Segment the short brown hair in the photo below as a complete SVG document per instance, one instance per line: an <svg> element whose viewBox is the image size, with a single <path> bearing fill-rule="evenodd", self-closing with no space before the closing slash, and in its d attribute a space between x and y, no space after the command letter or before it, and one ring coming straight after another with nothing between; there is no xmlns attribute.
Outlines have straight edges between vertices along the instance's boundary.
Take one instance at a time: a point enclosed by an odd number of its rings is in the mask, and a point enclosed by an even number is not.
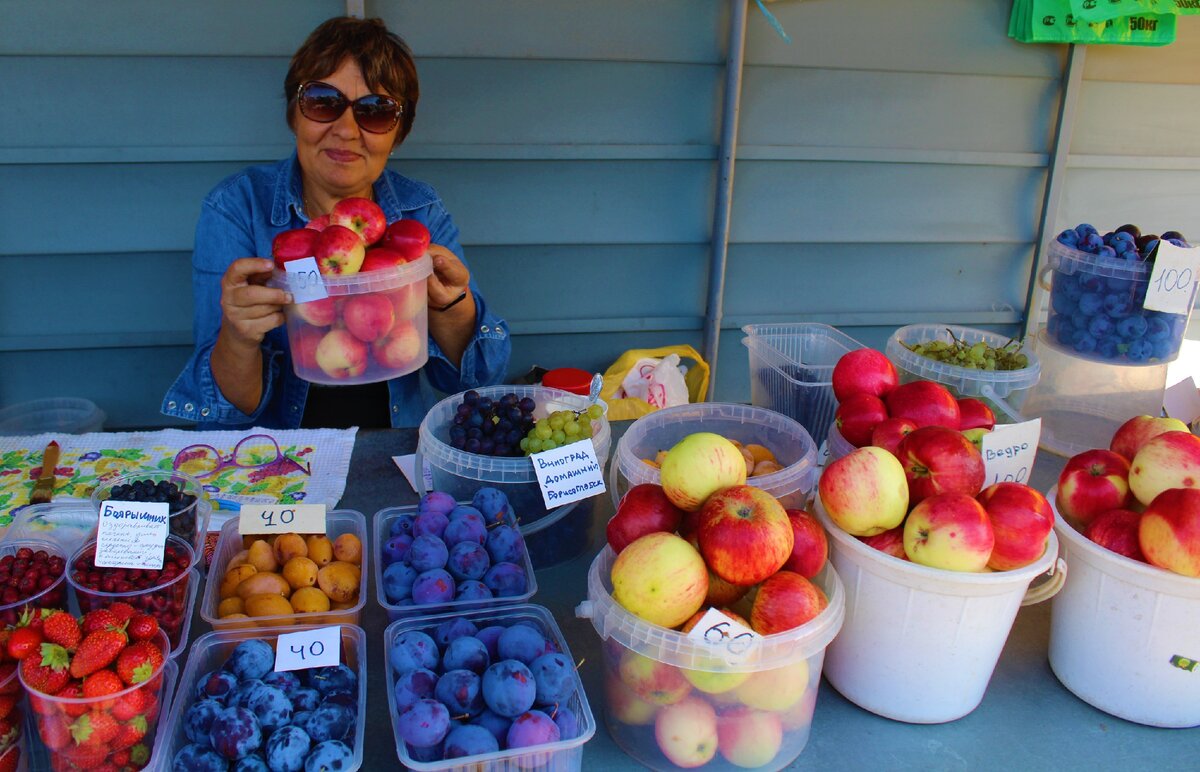
<svg viewBox="0 0 1200 772"><path fill-rule="evenodd" d="M292 57L284 83L287 123L294 130L295 115L293 109L299 86L311 80L318 80L335 72L345 59L351 58L358 64L367 85L373 92L381 91L398 99L403 108L395 144L400 144L411 130L419 96L419 85L415 62L407 45L399 36L389 31L381 18L359 19L351 17L334 17L324 22L313 31Z"/></svg>

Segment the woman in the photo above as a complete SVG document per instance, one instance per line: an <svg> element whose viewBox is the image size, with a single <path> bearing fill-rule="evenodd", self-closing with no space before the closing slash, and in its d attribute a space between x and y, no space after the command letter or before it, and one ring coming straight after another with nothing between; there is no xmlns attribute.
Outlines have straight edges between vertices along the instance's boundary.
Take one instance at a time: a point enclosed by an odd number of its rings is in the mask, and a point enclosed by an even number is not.
<svg viewBox="0 0 1200 772"><path fill-rule="evenodd" d="M272 428L418 425L435 398L429 386L448 393L501 382L512 350L506 323L489 311L464 262L457 229L433 188L385 169L389 155L411 131L419 90L415 65L407 46L378 19L341 18L330 19L318 27L293 56L284 84L287 120L296 138L296 152L284 162L248 168L220 183L205 199L196 232L193 266L195 351L163 400L163 413L197 422L204 428L256 425ZM294 376L281 308L291 300L284 290L266 286L273 264L268 256L275 236L327 213L339 200L350 197L372 198L383 210L388 222L407 217L422 222L430 230L433 273L428 280L429 356L423 383L419 372L378 384L330 387L315 386Z"/></svg>

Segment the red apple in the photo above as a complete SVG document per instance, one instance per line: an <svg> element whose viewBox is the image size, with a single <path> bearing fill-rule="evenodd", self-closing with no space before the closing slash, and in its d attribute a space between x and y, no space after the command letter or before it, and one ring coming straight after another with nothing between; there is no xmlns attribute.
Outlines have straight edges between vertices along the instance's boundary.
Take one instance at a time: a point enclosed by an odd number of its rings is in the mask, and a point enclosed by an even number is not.
<svg viewBox="0 0 1200 772"><path fill-rule="evenodd" d="M934 382L921 380L899 385L887 395L885 402L890 416L911 419L919 428L927 426L942 426L956 431L960 430L961 414L957 400L946 387Z"/></svg>
<svg viewBox="0 0 1200 772"><path fill-rule="evenodd" d="M323 372L334 378L340 379L357 377L365 373L368 357L367 346L346 330L338 329L326 333L318 344L314 355L318 365Z"/></svg>
<svg viewBox="0 0 1200 772"><path fill-rule="evenodd" d="M365 250L362 241L357 233L345 227L332 224L319 232L314 251L320 273L324 275L336 275L353 274L358 272L365 257Z"/></svg>
<svg viewBox="0 0 1200 772"><path fill-rule="evenodd" d="M870 445L882 448L894 454L897 452L898 445L902 439L917 428L917 424L908 418L889 417L876 425L872 432Z"/></svg>
<svg viewBox="0 0 1200 772"><path fill-rule="evenodd" d="M865 544L888 555L905 561L909 560L904 548L904 528L903 524L891 529L871 536L862 536L856 537Z"/></svg>
<svg viewBox="0 0 1200 772"><path fill-rule="evenodd" d="M996 421L994 413L988 405L979 399L971 398L958 398L958 403L960 410L960 430L964 431L979 428L990 430L995 427Z"/></svg>
<svg viewBox="0 0 1200 772"><path fill-rule="evenodd" d="M655 738L659 748L670 764L683 768L693 768L705 765L716 756L718 741L717 718L714 708L705 700L695 697L690 698L661 709L655 719Z"/></svg>
<svg viewBox="0 0 1200 772"><path fill-rule="evenodd" d="M725 581L710 570L708 574L709 581L707 594L705 600L705 605L720 607L731 605L746 595L751 587L738 585Z"/></svg>
<svg viewBox="0 0 1200 772"><path fill-rule="evenodd" d="M421 337L416 327L411 322L399 321L385 334L371 343L371 350L379 364L391 370L408 368L420 354L422 343Z"/></svg>
<svg viewBox="0 0 1200 772"><path fill-rule="evenodd" d="M395 320L393 305L387 296L377 293L369 293L350 297L343 308L342 316L347 330L364 342L370 343L387 334L393 327Z"/></svg>
<svg viewBox="0 0 1200 772"><path fill-rule="evenodd" d="M620 553L627 545L643 535L659 531L673 532L678 529L684 512L670 502L659 485L647 483L632 487L621 499L614 516L607 524L606 531L608 543L616 553Z"/></svg>
<svg viewBox="0 0 1200 772"><path fill-rule="evenodd" d="M395 251L402 255L408 260L415 260L427 252L430 244L430 234L427 228L418 221L410 219L401 219L390 224L385 231L382 242L383 246Z"/></svg>
<svg viewBox="0 0 1200 772"><path fill-rule="evenodd" d="M330 223L330 219L328 214L325 214L313 219L306 223L305 228L320 232L327 228Z"/></svg>
<svg viewBox="0 0 1200 772"><path fill-rule="evenodd" d="M1000 571L1023 567L1036 561L1044 554L1049 534L1053 527L1054 516L1050 504L1040 492L1024 484L1013 482L1000 482L987 487L977 497L991 520L995 540L988 567Z"/></svg>
<svg viewBox="0 0 1200 772"><path fill-rule="evenodd" d="M863 393L882 398L895 388L899 382L898 373L893 363L882 353L874 349L864 348L848 352L839 359L832 372L832 388L836 399L840 402L854 394Z"/></svg>
<svg viewBox="0 0 1200 772"><path fill-rule="evenodd" d="M388 293L393 303L396 319L414 321L418 318L425 317L427 313L427 283L423 280L418 282L400 287Z"/></svg>
<svg viewBox="0 0 1200 772"><path fill-rule="evenodd" d="M1129 482L1130 464L1123 457L1109 450L1093 449L1076 455L1069 459L1059 477L1055 503L1058 510L1064 517L1085 527L1097 514L1110 509L1125 508L1130 500Z"/></svg>
<svg viewBox="0 0 1200 772"><path fill-rule="evenodd" d="M912 562L929 567L968 572L978 572L986 569L994 544L994 534L990 519L982 505L970 496L957 493L947 493L930 497L917 504L907 518L904 528L905 551Z"/></svg>
<svg viewBox="0 0 1200 772"><path fill-rule="evenodd" d="M1168 431L1189 431L1188 426L1179 419L1146 415L1140 415L1129 419L1118 428L1112 438L1109 449L1131 461L1142 446L1151 439Z"/></svg>
<svg viewBox="0 0 1200 772"><path fill-rule="evenodd" d="M754 600L750 617L752 629L762 635L768 635L793 629L809 622L823 611L828 604L827 598L821 589L808 579L794 572L782 570L765 579L759 588Z"/></svg>
<svg viewBox="0 0 1200 772"><path fill-rule="evenodd" d="M678 529L679 534L683 539L695 541L695 545L699 550L697 536L701 518L701 514L699 510L695 511L687 511L685 510Z"/></svg>
<svg viewBox="0 0 1200 772"><path fill-rule="evenodd" d="M896 454L904 469L909 488L910 502L918 502L930 496L945 493L959 493L971 496L978 494L985 480L985 471L983 459L977 448L962 433L940 426L926 426L917 429L906 436L899 444Z"/></svg>
<svg viewBox="0 0 1200 772"><path fill-rule="evenodd" d="M291 354L294 360L304 369L313 370L318 367L316 359L316 350L319 343L324 336L325 331L311 326L303 326L297 329L297 333L289 338L291 345Z"/></svg>
<svg viewBox="0 0 1200 772"><path fill-rule="evenodd" d="M826 562L828 554L828 542L826 534L819 521L808 512L798 509L786 509L786 513L793 531L793 550L783 568L810 579L822 570Z"/></svg>
<svg viewBox="0 0 1200 772"><path fill-rule="evenodd" d="M338 201L329 213L329 221L331 225L339 225L347 228L358 234L364 244L368 246L378 241L383 235L387 226L386 218L381 208L374 202L369 199L360 197L350 197Z"/></svg>
<svg viewBox="0 0 1200 772"><path fill-rule="evenodd" d="M641 654L626 648L619 661L618 670L621 681L627 686L640 698L654 705L664 705L676 703L685 698L692 688L680 669Z"/></svg>
<svg viewBox="0 0 1200 772"><path fill-rule="evenodd" d="M283 231L275 236L272 245L272 256L276 265L281 269L291 260L312 256L315 254L316 231L306 228Z"/></svg>
<svg viewBox="0 0 1200 772"><path fill-rule="evenodd" d="M617 678L607 676L605 680L606 708L617 721L623 724L631 726L645 726L653 723L658 708L655 704L645 701Z"/></svg>
<svg viewBox="0 0 1200 772"><path fill-rule="evenodd" d="M742 705L721 712L718 718L718 749L725 760L737 767L751 769L763 767L769 764L779 752L783 739L783 729L780 714L755 710Z"/></svg>
<svg viewBox="0 0 1200 772"><path fill-rule="evenodd" d="M707 593L708 572L703 557L688 542L672 533L656 532L642 536L630 544L616 557L611 570L612 598L629 612L650 623L672 628L681 624L702 607Z"/></svg>
<svg viewBox="0 0 1200 772"><path fill-rule="evenodd" d="M293 313L307 324L317 327L326 327L332 324L337 314L337 307L332 296L316 300L295 304L293 308Z"/></svg>
<svg viewBox="0 0 1200 772"><path fill-rule="evenodd" d="M374 247L366 250L364 261L360 270L362 272L394 269L409 262L399 253L385 247Z"/></svg>
<svg viewBox="0 0 1200 772"><path fill-rule="evenodd" d="M855 536L869 536L895 527L903 521L909 505L909 491L904 469L895 455L883 449L868 446L854 450L842 458L830 462L818 480L819 500L825 511L838 527Z"/></svg>
<svg viewBox="0 0 1200 772"><path fill-rule="evenodd" d="M785 510L775 497L758 488L747 485L736 485L718 491L707 498L702 508L698 537L701 553L710 570L723 579L734 584L747 586L759 583L780 569L792 554L793 532Z"/></svg>
<svg viewBox="0 0 1200 772"><path fill-rule="evenodd" d="M1177 488L1166 490L1159 494L1143 512L1139 525L1139 545L1148 563L1184 576L1200 577L1200 490L1192 488Z"/></svg>
<svg viewBox="0 0 1200 772"><path fill-rule="evenodd" d="M1167 431L1142 444L1128 467L1128 484L1133 495L1142 505L1147 505L1165 490L1176 488L1194 488L1200 486L1200 438L1186 431Z"/></svg>
<svg viewBox="0 0 1200 772"><path fill-rule="evenodd" d="M1139 544L1139 527L1142 515L1137 512L1126 509L1112 509L1096 515L1084 530L1084 535L1093 542L1111 551L1136 561L1147 562Z"/></svg>
<svg viewBox="0 0 1200 772"><path fill-rule="evenodd" d="M865 393L858 393L850 395L840 402L835 413L835 421L839 432L845 440L856 447L862 447L869 444L873 430L881 422L888 418L887 409L882 400L873 395Z"/></svg>

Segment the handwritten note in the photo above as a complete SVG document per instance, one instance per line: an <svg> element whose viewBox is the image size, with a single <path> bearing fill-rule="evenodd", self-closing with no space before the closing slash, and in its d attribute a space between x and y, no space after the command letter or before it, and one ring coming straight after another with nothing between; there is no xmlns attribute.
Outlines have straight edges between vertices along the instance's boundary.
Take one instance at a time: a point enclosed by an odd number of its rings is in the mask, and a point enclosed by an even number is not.
<svg viewBox="0 0 1200 772"><path fill-rule="evenodd" d="M323 299L328 297L318 266L314 257L307 257L289 261L283 265L288 276L288 287L296 303L303 303Z"/></svg>
<svg viewBox="0 0 1200 772"><path fill-rule="evenodd" d="M982 452L985 468L985 487L1000 482L1028 483L1033 467L1040 438L1041 418L1014 424L998 424L982 438Z"/></svg>
<svg viewBox="0 0 1200 772"><path fill-rule="evenodd" d="M1160 239L1155 255L1155 260L1143 305L1145 309L1177 314L1186 314L1190 312L1200 271L1200 248L1181 248Z"/></svg>
<svg viewBox="0 0 1200 772"><path fill-rule="evenodd" d="M294 505L277 505L243 504L240 510L239 531L240 535L285 533L290 532L308 534L326 534L326 506L322 504Z"/></svg>
<svg viewBox="0 0 1200 772"><path fill-rule="evenodd" d="M333 666L340 663L340 654L341 632L339 626L331 626L278 635L276 649L275 672L321 667Z"/></svg>
<svg viewBox="0 0 1200 772"><path fill-rule="evenodd" d="M165 544L169 531L169 508L166 502L126 502L109 500L102 502L99 512L95 561L96 567L162 570Z"/></svg>
<svg viewBox="0 0 1200 772"><path fill-rule="evenodd" d="M584 440L550 450L532 454L531 458L545 506L549 509L601 494L605 492L602 467L597 460L592 442Z"/></svg>
<svg viewBox="0 0 1200 772"><path fill-rule="evenodd" d="M1189 425L1200 417L1200 393L1192 376L1189 376L1183 380L1167 388L1164 393L1163 405L1167 416L1177 419Z"/></svg>
<svg viewBox="0 0 1200 772"><path fill-rule="evenodd" d="M689 638L702 641L708 644L713 650L727 665L738 665L745 663L753 654L761 639L760 635L742 625L715 608L709 608L688 634Z"/></svg>

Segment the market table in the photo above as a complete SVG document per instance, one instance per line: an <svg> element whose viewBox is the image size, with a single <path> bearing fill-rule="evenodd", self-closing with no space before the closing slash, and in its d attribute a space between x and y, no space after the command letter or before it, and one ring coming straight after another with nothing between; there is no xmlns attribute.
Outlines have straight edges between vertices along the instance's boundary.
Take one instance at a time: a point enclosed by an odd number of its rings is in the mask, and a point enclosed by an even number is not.
<svg viewBox="0 0 1200 772"><path fill-rule="evenodd" d="M791 769L918 769L925 770L1042 769L1200 769L1200 730L1165 730L1137 725L1098 711L1073 696L1056 680L1047 663L1050 605L1045 603L1021 609L982 704L971 715L944 725L911 725L882 718L855 706L822 681L809 744ZM597 497L588 551L564 564L537 571L538 591L532 601L549 609L558 621L576 659L585 661L580 671L599 727L584 749L585 770L637 769L642 767L614 744L603 725L600 641L589 621L575 618L574 607L586 597L586 573L592 558L604 545L603 525L613 511L608 495ZM416 503L417 497L391 458L415 452L416 430L378 430L358 432L344 496L338 507L359 510L369 518L383 507ZM388 619L376 602L373 581L362 621L369 642L369 685L364 770L398 767L388 709L382 638ZM1045 491L1054 483L1065 459L1040 452L1031 483ZM196 618L192 636L207 632L208 626ZM629 425L614 425L614 443Z"/></svg>

